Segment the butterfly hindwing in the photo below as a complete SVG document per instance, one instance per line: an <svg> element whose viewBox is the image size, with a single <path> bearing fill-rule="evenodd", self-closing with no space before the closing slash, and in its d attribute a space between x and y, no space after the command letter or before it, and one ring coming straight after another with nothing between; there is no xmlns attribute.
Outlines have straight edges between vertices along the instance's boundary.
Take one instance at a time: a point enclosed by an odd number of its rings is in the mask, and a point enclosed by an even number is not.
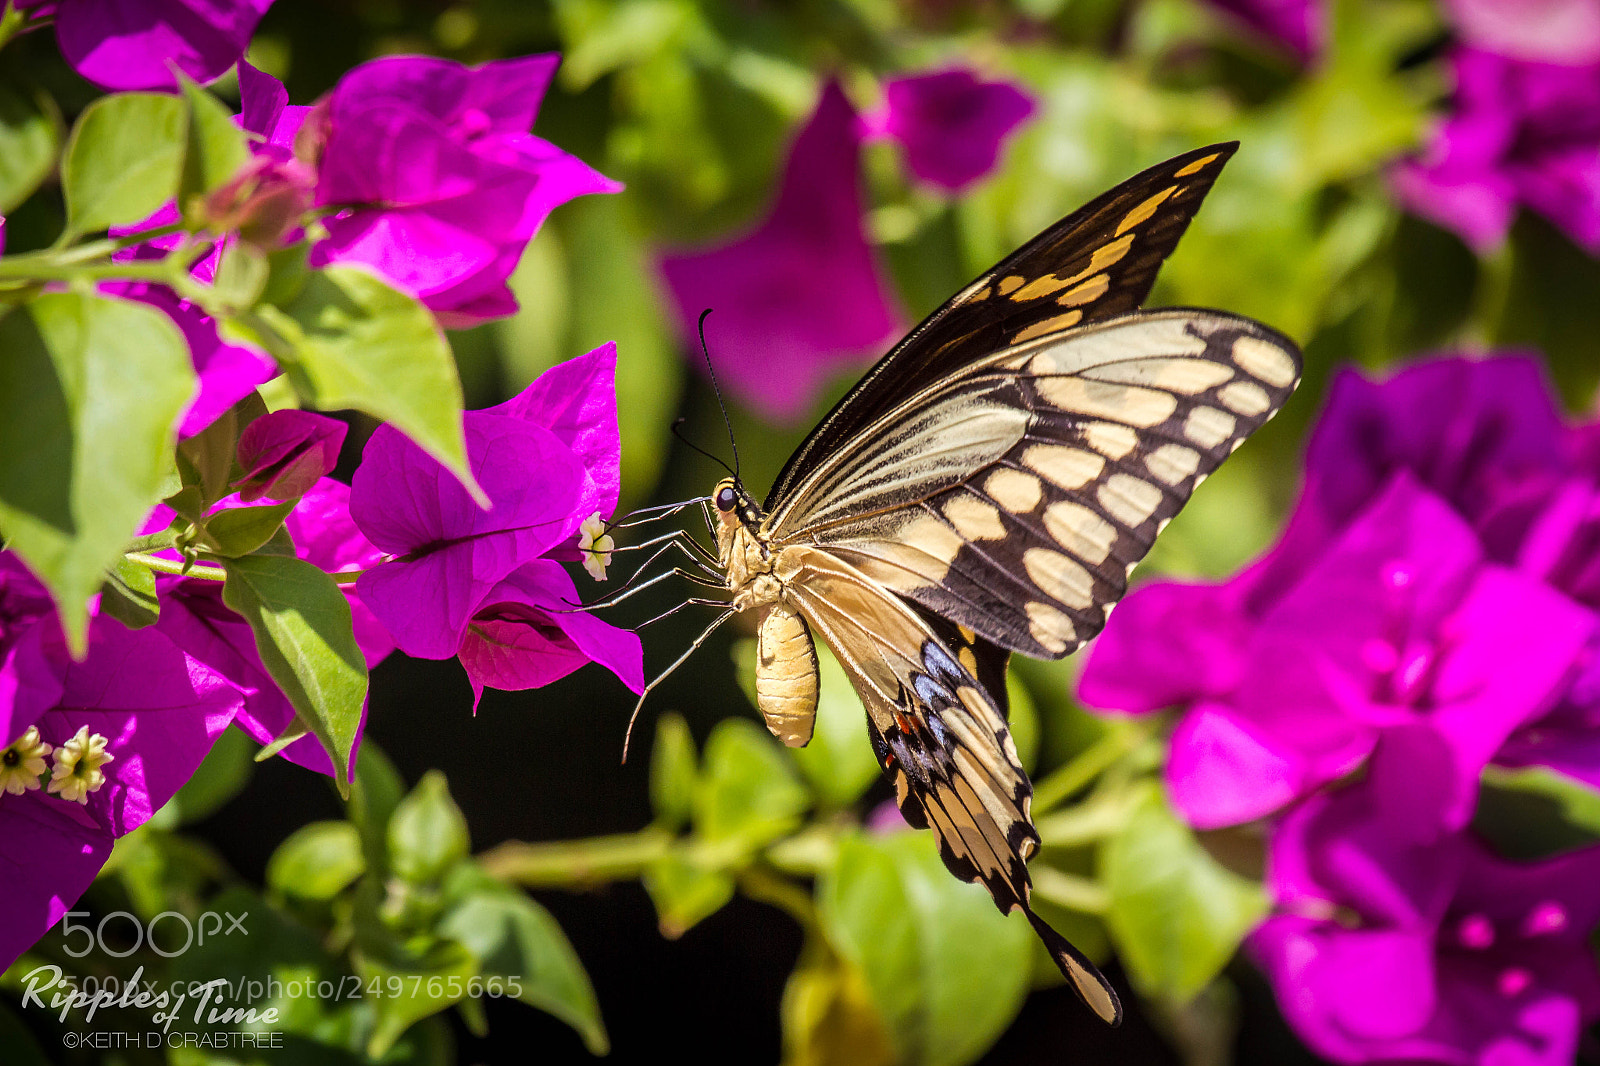
<svg viewBox="0 0 1600 1066"><path fill-rule="evenodd" d="M823 462L770 520L774 541L802 540L824 547L889 589L1004 649L1043 658L1067 655L1100 630L1110 609L1126 591L1129 573L1199 483L1288 398L1300 376L1299 352L1290 341L1254 322L1219 312L1176 309L1135 314L1006 349L917 395Z"/></svg>
<svg viewBox="0 0 1600 1066"><path fill-rule="evenodd" d="M959 292L917 326L826 415L790 459L768 495L765 510L772 511L803 478L812 464L903 400L907 382L930 383L1006 347L1052 332L1137 310L1149 292L1161 263L1169 256L1227 161L1239 147L1235 141L1187 152L1141 172L1049 227Z"/></svg>
<svg viewBox="0 0 1600 1066"><path fill-rule="evenodd" d="M999 677L999 692L1004 692L1004 661L989 645L980 661L973 641L956 629L952 645L936 629L948 631L949 623L929 624L924 615L824 551L806 552L802 573L792 586L799 604L840 662L865 704L872 747L895 786L898 804L910 825L933 830L946 868L959 879L984 885L1002 914L1021 908L1081 997L1108 1023L1120 1023L1121 1009L1115 993L1093 965L1035 915L1030 904L1031 883L1026 864L1041 842L1030 816L1032 787L1018 760L1002 706L966 663L978 664L976 673Z"/></svg>

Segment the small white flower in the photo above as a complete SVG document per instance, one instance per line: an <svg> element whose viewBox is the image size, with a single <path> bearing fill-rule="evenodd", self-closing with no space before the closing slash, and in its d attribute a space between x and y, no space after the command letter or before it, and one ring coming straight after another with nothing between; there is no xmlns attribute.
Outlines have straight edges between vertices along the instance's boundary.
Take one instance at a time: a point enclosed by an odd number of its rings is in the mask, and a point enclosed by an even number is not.
<svg viewBox="0 0 1600 1066"><path fill-rule="evenodd" d="M65 799L87 805L87 795L100 789L105 783L105 776L100 767L114 760L115 756L105 750L109 739L99 733L90 734L87 726L82 726L70 740L55 749L55 764L52 770L52 778L47 787L48 792L59 794Z"/></svg>
<svg viewBox="0 0 1600 1066"><path fill-rule="evenodd" d="M606 533L606 527L597 511L580 525L579 549L583 556L582 562L584 567L596 581L606 580L606 570L610 561L610 556L615 547L614 539Z"/></svg>
<svg viewBox="0 0 1600 1066"><path fill-rule="evenodd" d="M45 758L51 754L51 745L42 741L36 727L30 726L24 734L0 752L0 787L9 794L20 795L29 790L37 790L40 786L39 778L46 770Z"/></svg>

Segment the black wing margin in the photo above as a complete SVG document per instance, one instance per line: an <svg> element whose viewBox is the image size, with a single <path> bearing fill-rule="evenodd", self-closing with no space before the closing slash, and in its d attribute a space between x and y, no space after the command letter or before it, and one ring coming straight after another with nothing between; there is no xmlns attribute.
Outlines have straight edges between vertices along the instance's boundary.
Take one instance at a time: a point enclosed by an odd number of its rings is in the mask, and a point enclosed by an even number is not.
<svg viewBox="0 0 1600 1066"><path fill-rule="evenodd" d="M1105 319L1137 309L1147 296L1162 262L1171 254L1238 142L1225 142L1187 152L1139 173L1046 229L934 311L893 348L827 413L787 462L768 495L764 509L773 512L820 457L935 380L1010 345L1075 325Z"/></svg>

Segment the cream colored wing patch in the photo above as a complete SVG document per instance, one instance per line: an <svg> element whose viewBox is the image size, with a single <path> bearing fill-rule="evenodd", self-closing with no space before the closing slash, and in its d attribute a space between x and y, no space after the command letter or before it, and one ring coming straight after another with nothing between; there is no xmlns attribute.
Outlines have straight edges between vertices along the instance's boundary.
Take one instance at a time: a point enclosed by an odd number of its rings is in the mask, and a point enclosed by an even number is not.
<svg viewBox="0 0 1600 1066"><path fill-rule="evenodd" d="M1248 319L1208 310L1142 312L1008 349L913 397L820 466L767 525L774 543L805 542L825 547L870 578L1007 649L1036 657L1063 657L1096 634L1126 589L1130 572L1201 481L1284 403L1300 379L1300 353L1289 340Z"/></svg>

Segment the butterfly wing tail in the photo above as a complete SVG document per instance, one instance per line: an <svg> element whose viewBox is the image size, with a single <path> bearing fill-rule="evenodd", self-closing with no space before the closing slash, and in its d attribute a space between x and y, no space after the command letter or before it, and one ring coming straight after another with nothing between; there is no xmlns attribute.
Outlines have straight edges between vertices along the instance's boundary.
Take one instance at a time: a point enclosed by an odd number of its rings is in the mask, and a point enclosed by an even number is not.
<svg viewBox="0 0 1600 1066"><path fill-rule="evenodd" d="M1109 982L1092 963L1065 938L1038 916L1029 905L1023 903L1023 910L1029 922L1048 950L1064 976L1085 1004L1112 1027L1120 1026L1123 1015L1119 997Z"/></svg>

